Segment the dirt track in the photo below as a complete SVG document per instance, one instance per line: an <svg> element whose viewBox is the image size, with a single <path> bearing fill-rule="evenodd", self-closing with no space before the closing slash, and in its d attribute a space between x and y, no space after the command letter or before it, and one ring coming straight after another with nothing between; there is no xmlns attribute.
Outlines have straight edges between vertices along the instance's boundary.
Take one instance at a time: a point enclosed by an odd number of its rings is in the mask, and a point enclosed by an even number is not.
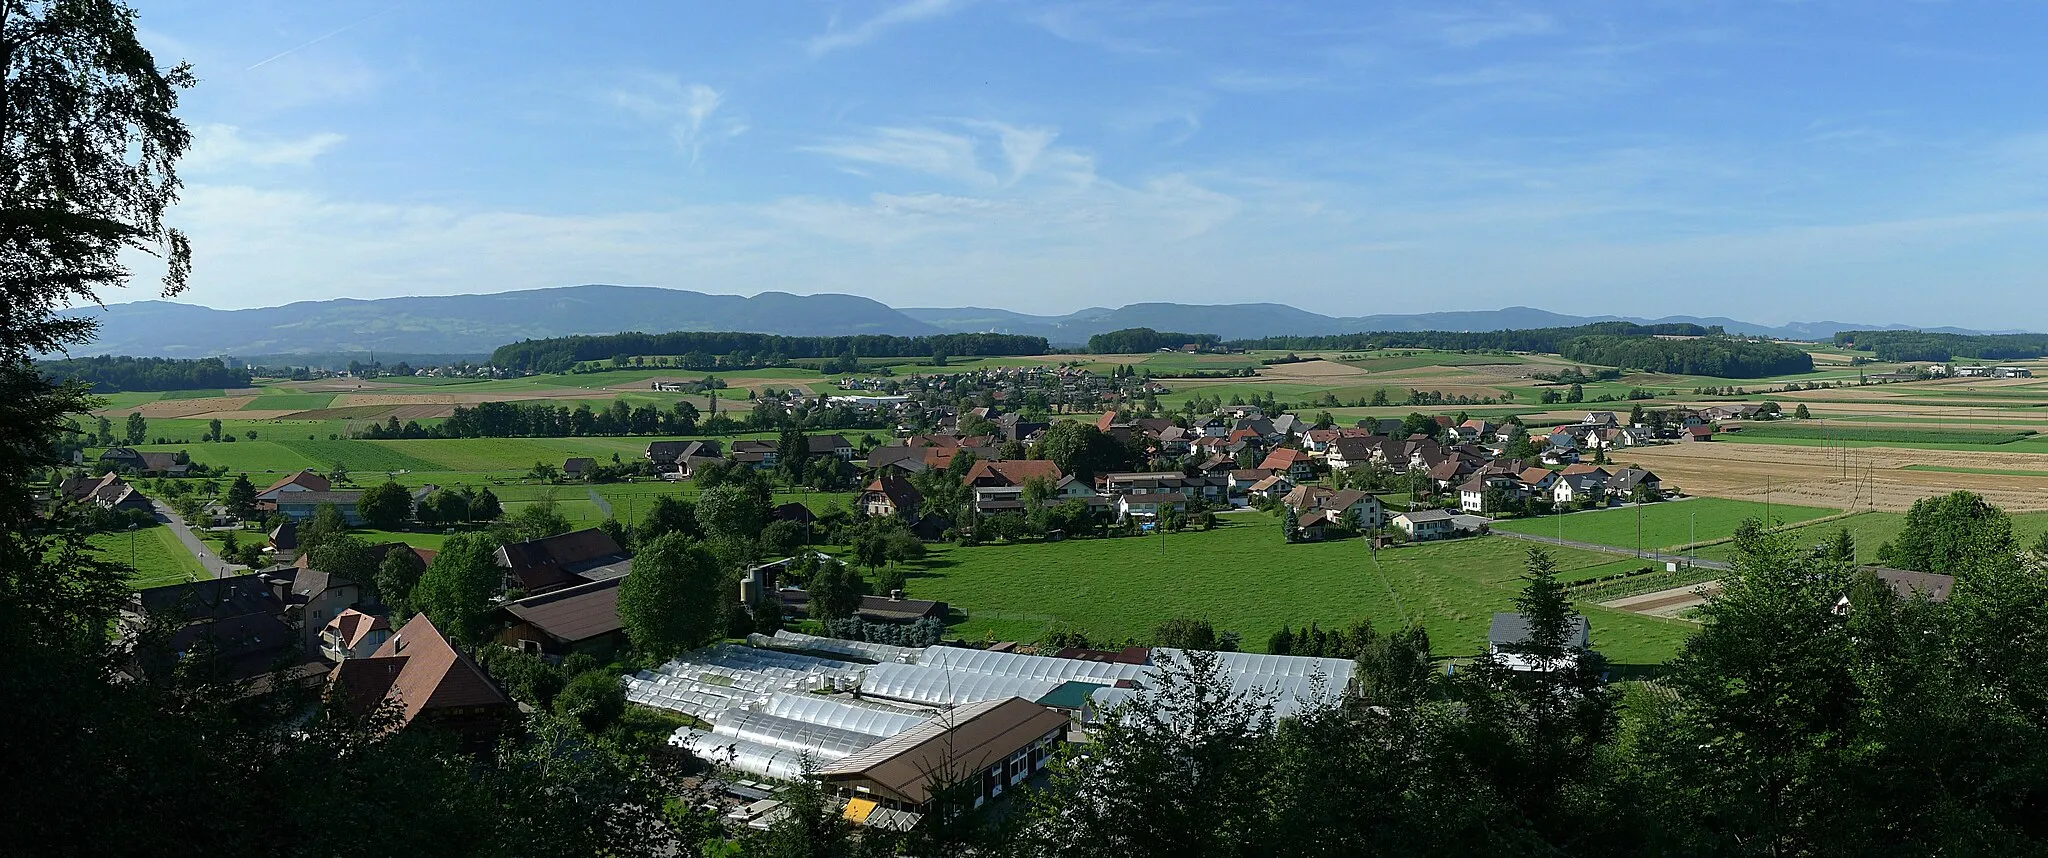
<svg viewBox="0 0 2048 858"><path fill-rule="evenodd" d="M1632 448L1616 451L1614 461L1640 464L1658 474L1666 484L1696 495L1753 500L1769 498L1778 502L1829 508L1903 511L1919 498L1959 490L1970 490L2011 511L2048 509L2048 477L1904 470L1908 465L2048 472L2048 454L1941 451L1872 447L1845 451L1796 446L1719 442Z"/></svg>

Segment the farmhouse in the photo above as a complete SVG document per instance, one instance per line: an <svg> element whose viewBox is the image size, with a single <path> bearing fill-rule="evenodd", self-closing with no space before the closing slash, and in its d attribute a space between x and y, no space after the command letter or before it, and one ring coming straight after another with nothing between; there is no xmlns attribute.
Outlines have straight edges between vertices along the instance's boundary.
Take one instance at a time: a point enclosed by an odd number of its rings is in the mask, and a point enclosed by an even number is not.
<svg viewBox="0 0 2048 858"><path fill-rule="evenodd" d="M618 612L618 594L625 575L566 587L506 602L496 609L505 628L499 635L499 642L528 652L562 656L580 652L604 658L624 648L626 639Z"/></svg>
<svg viewBox="0 0 2048 858"><path fill-rule="evenodd" d="M1314 477L1313 461L1307 452L1286 448L1277 448L1267 455L1258 467L1267 470L1286 474L1291 480L1304 481Z"/></svg>
<svg viewBox="0 0 2048 858"><path fill-rule="evenodd" d="M1383 506L1377 497L1367 492L1355 490L1334 490L1319 486L1298 486L1287 494L1282 502L1302 516L1302 526L1307 527L1307 513L1323 512L1330 522L1352 530L1367 531L1379 528L1386 523Z"/></svg>
<svg viewBox="0 0 2048 858"><path fill-rule="evenodd" d="M320 638L321 655L329 661L338 662L372 655L390 636L392 631L387 618L365 613L354 608L348 608L339 613L322 628Z"/></svg>
<svg viewBox="0 0 2048 858"><path fill-rule="evenodd" d="M701 458L717 458L721 456L720 447L716 441L657 441L649 443L645 456L658 470L669 471L677 469L689 460Z"/></svg>
<svg viewBox="0 0 2048 858"><path fill-rule="evenodd" d="M504 589L525 594L538 594L583 583L621 577L631 571L631 557L611 536L601 529L592 528L524 542L502 545L496 552L497 564L505 570Z"/></svg>
<svg viewBox="0 0 2048 858"><path fill-rule="evenodd" d="M1559 664L1547 666L1521 650L1529 641L1531 632L1526 616L1515 613L1494 613L1489 626L1489 653L1514 671L1537 671L1576 664L1578 652L1590 649L1590 624L1586 617L1579 615L1572 616L1564 645L1567 652Z"/></svg>
<svg viewBox="0 0 2048 858"><path fill-rule="evenodd" d="M184 477L189 471L189 463L184 453L164 452L140 452L128 447L110 447L100 455L100 462L145 475Z"/></svg>
<svg viewBox="0 0 2048 858"><path fill-rule="evenodd" d="M273 511L298 521L312 520L322 506L334 506L351 527L363 525L363 520L357 510L357 504L364 493L358 490L339 491L291 491L281 492L274 501L269 502ZM259 502L259 509L263 509L263 504Z"/></svg>
<svg viewBox="0 0 2048 858"><path fill-rule="evenodd" d="M1606 492L1609 496L1622 498L1652 500L1661 499L1663 489L1660 479L1653 473L1639 468L1625 467L1616 471L1608 481Z"/></svg>
<svg viewBox="0 0 2048 858"><path fill-rule="evenodd" d="M566 459L561 468L562 475L569 479L581 479L596 469L597 463L594 458L586 457L572 457Z"/></svg>
<svg viewBox="0 0 2048 858"><path fill-rule="evenodd" d="M79 476L67 478L60 486L59 495L69 502L91 503L105 509L117 511L134 510L149 511L155 509L152 501L117 473L111 472L96 478Z"/></svg>
<svg viewBox="0 0 2048 858"><path fill-rule="evenodd" d="M473 749L493 746L506 721L517 712L512 702L469 657L457 649L423 613L413 617L369 657L347 659L333 669L328 680L345 706L362 714L388 704L396 711L395 729L406 729L418 724L452 733Z"/></svg>
<svg viewBox="0 0 2048 858"><path fill-rule="evenodd" d="M901 474L885 470L866 486L859 501L866 513L871 516L900 516L908 520L915 520L922 502L922 494Z"/></svg>
<svg viewBox="0 0 2048 858"><path fill-rule="evenodd" d="M855 459L855 449L851 442L842 435L834 434L806 436L807 455L814 457L832 456L846 462Z"/></svg>

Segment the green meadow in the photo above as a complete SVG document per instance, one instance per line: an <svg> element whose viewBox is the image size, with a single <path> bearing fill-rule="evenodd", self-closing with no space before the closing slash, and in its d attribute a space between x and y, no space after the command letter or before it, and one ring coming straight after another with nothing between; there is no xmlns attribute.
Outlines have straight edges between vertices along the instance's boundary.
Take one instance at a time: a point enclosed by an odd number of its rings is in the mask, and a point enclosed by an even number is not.
<svg viewBox="0 0 2048 858"><path fill-rule="evenodd" d="M1215 531L1140 537L966 547L935 546L925 562L909 564L911 596L946 601L966 617L953 631L965 637L1033 640L1054 627L1080 628L1097 640L1145 639L1160 622L1177 617L1207 618L1219 629L1240 632L1248 649L1262 650L1268 637L1283 625L1342 625L1365 618L1386 629L1422 622L1440 655L1471 655L1483 651L1487 626L1494 611L1509 611L1520 587L1528 544L1498 536L1369 551L1362 540L1289 545L1282 542L1277 521L1261 514L1229 514ZM1691 626L1685 622L1640 616L1588 604L1579 606L1592 619L1595 643L1612 660L1631 663L1658 663L1673 654ZM1579 578L1623 569L1613 556L1550 548L1566 577Z"/></svg>

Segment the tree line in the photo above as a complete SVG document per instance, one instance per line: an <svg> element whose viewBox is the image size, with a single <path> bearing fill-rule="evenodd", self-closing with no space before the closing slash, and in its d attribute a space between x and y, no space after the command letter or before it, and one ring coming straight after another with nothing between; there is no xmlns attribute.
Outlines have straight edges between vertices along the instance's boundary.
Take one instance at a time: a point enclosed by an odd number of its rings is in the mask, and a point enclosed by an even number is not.
<svg viewBox="0 0 2048 858"><path fill-rule="evenodd" d="M1694 339L1664 339L1602 335L1575 337L1560 344L1557 353L1568 359L1653 372L1732 378L1754 378L1812 372L1813 358L1807 352L1789 345L1724 337L1706 337Z"/></svg>
<svg viewBox="0 0 2048 858"><path fill-rule="evenodd" d="M1188 344L1196 344L1205 347L1212 347L1218 344L1222 338L1213 334L1205 334L1157 331L1149 328L1139 327L1096 334L1090 337L1087 343L1087 351L1096 354L1127 354L1153 352L1162 349L1177 350Z"/></svg>
<svg viewBox="0 0 2048 858"><path fill-rule="evenodd" d="M492 355L491 363L502 368L535 372L565 372L578 362L644 355L750 355L755 362L770 356L777 363L795 359L834 358L849 354L863 357L1025 356L1046 354L1051 350L1044 337L987 333L942 334L910 337L887 335L823 336L787 336L740 332L676 332L657 334L633 332L608 335L585 335L529 340L498 347Z"/></svg>
<svg viewBox="0 0 2048 858"><path fill-rule="evenodd" d="M1444 331L1375 332L1314 336L1287 336L1234 340L1224 344L1233 348L1272 350L1333 351L1358 351L1382 348L1414 348L1453 351L1504 351L1558 353L1562 344L1573 338L1587 336L1641 337L1662 336L1711 336L1725 333L1719 326L1705 327L1687 322L1645 325L1611 320L1581 326L1472 332Z"/></svg>
<svg viewBox="0 0 2048 858"><path fill-rule="evenodd" d="M252 376L246 367L229 367L220 358L180 359L104 355L91 357L41 361L36 365L46 376L59 381L80 381L89 384L95 393L184 390L249 387Z"/></svg>
<svg viewBox="0 0 2048 858"><path fill-rule="evenodd" d="M2048 334L2026 334L1972 335L1901 330L1897 331L1844 331L1836 333L1834 341L1837 345L1860 351L1870 351L1881 361L1928 361L1945 362L1957 357L1991 360L2010 360L2038 358L2048 353Z"/></svg>

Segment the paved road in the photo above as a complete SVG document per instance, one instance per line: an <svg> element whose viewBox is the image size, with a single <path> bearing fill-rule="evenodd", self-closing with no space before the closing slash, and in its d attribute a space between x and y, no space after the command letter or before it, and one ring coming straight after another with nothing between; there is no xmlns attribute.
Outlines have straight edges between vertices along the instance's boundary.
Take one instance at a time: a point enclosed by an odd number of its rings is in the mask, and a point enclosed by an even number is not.
<svg viewBox="0 0 2048 858"><path fill-rule="evenodd" d="M226 577L247 572L249 568L236 564L228 563L213 553L174 509L160 501L152 500L158 519L166 523L186 548L194 554L208 573L214 577Z"/></svg>
<svg viewBox="0 0 2048 858"><path fill-rule="evenodd" d="M1492 534L1510 538L1595 552L1632 557L1639 557L1644 560L1657 562L1680 561L1702 569L1725 570L1729 568L1729 564L1723 561L1717 561L1646 551L1639 553L1634 549L1586 542L1567 540L1502 530L1490 530Z"/></svg>

